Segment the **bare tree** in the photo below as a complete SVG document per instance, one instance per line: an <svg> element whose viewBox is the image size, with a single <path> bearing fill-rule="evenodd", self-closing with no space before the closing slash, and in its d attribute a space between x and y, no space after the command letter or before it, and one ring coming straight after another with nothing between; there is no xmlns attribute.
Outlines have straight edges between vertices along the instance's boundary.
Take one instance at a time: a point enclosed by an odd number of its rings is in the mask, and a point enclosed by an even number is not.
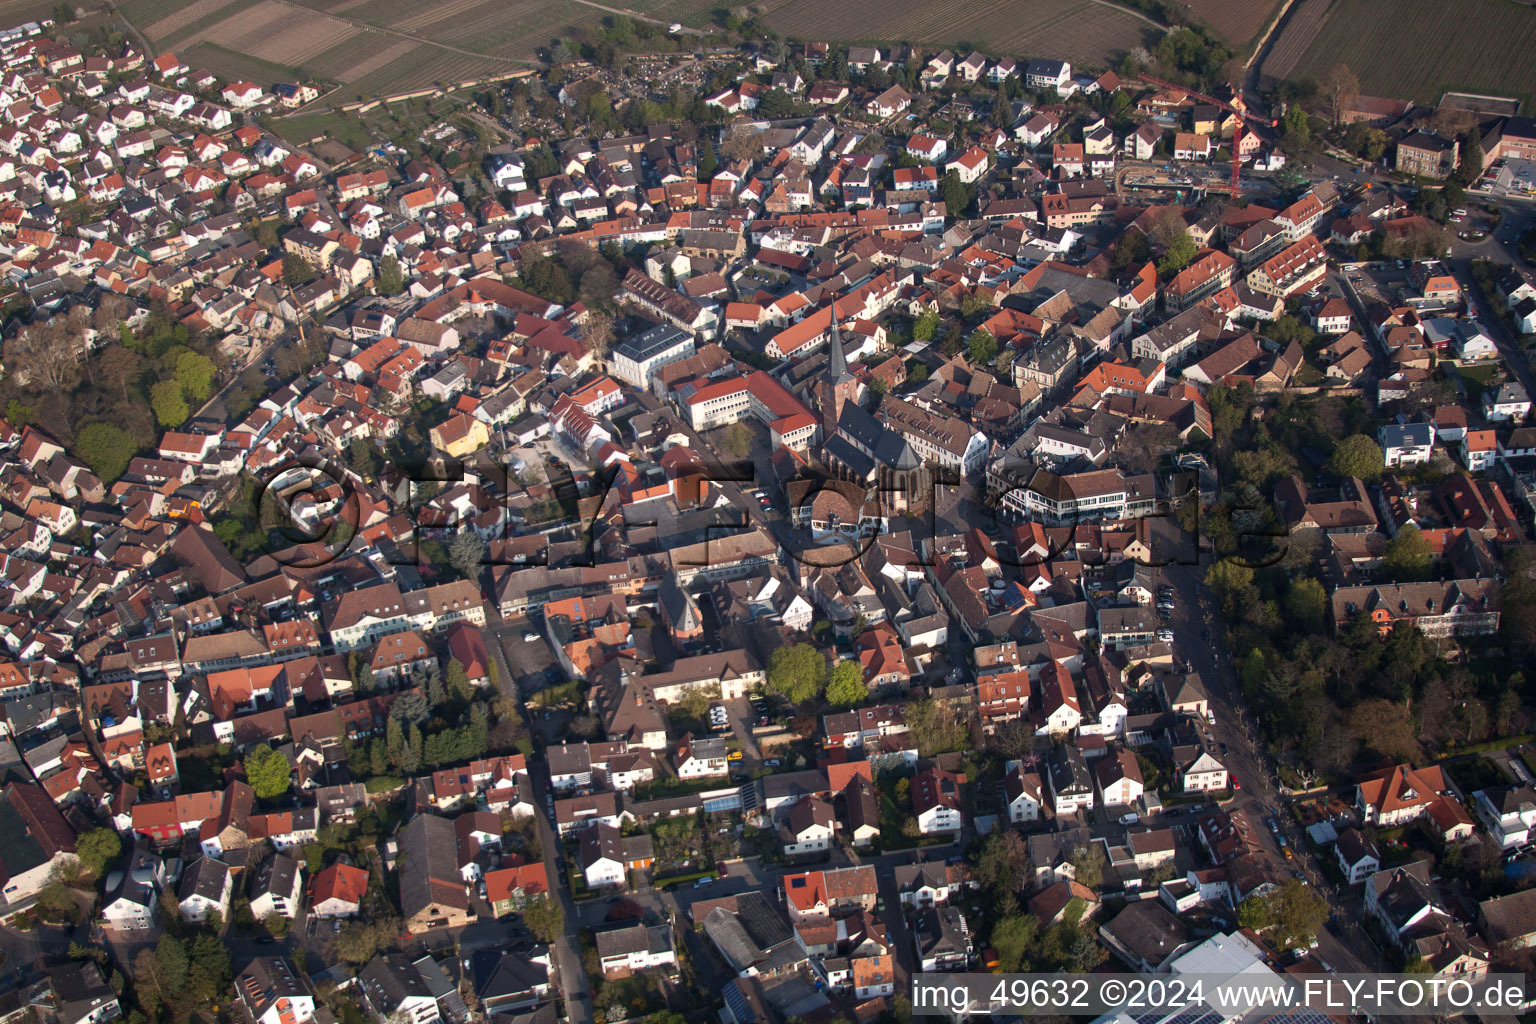
<svg viewBox="0 0 1536 1024"><path fill-rule="evenodd" d="M1329 106L1331 124L1336 127L1340 124L1344 105L1348 97L1358 94L1360 89L1358 78L1353 74L1347 65L1341 62L1333 67L1325 76L1321 85L1321 91Z"/></svg>

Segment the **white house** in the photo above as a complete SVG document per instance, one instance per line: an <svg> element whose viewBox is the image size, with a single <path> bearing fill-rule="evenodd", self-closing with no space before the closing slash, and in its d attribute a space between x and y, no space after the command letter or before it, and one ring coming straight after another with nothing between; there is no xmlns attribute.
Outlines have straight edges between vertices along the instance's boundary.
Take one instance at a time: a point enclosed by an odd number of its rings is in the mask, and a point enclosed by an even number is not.
<svg viewBox="0 0 1536 1024"><path fill-rule="evenodd" d="M166 874L163 860L147 849L135 847L129 854L122 867L114 869L107 875L101 917L106 927L120 931L148 930L158 922L159 896L166 884Z"/></svg>
<svg viewBox="0 0 1536 1024"><path fill-rule="evenodd" d="M724 739L719 737L693 737L689 734L678 742L674 757L674 765L677 776L680 780L690 780L714 777L729 777L729 765Z"/></svg>
<svg viewBox="0 0 1536 1024"><path fill-rule="evenodd" d="M315 878L312 885L310 915L319 918L339 918L355 916L359 911L361 901L367 890L369 879L369 872L351 865L338 862L322 870Z"/></svg>
<svg viewBox="0 0 1536 1024"><path fill-rule="evenodd" d="M1039 820L1043 805L1042 780L1038 774L1024 771L1022 762L1012 761L1008 763L1004 781L1010 822L1021 824Z"/></svg>
<svg viewBox="0 0 1536 1024"><path fill-rule="evenodd" d="M208 919L211 912L218 912L223 920L228 921L232 888L232 873L226 864L212 857L202 856L184 869L178 891L180 917L186 922L200 923Z"/></svg>
<svg viewBox="0 0 1536 1024"><path fill-rule="evenodd" d="M835 827L835 815L830 803L814 797L808 797L797 802L791 809L785 821L780 827L780 837L784 854L790 856L827 851L830 847Z"/></svg>
<svg viewBox="0 0 1536 1024"><path fill-rule="evenodd" d="M1138 761L1132 752L1122 747L1114 755L1098 758L1094 769L1102 795L1103 807L1112 808L1128 806L1140 799L1144 791L1144 785Z"/></svg>
<svg viewBox="0 0 1536 1024"><path fill-rule="evenodd" d="M1476 472L1489 468L1495 463L1498 453L1498 443L1496 431L1490 430L1470 430L1465 433L1460 443L1463 459L1469 471Z"/></svg>
<svg viewBox="0 0 1536 1024"><path fill-rule="evenodd" d="M1490 835L1506 850L1525 845L1530 840L1530 830L1536 826L1536 792L1528 786L1482 789L1474 794L1474 804L1478 815L1487 827Z"/></svg>
<svg viewBox="0 0 1536 1024"><path fill-rule="evenodd" d="M249 904L253 916L260 921L274 914L293 920L300 908L302 885L302 867L294 857L279 853L266 860L253 876Z"/></svg>
<svg viewBox="0 0 1536 1024"><path fill-rule="evenodd" d="M580 858L586 883L590 890L624 885L627 878L624 859L622 835L617 828L604 824L599 824L583 833L580 845Z"/></svg>
<svg viewBox="0 0 1536 1024"><path fill-rule="evenodd" d="M911 781L911 792L914 813L920 830L923 834L956 833L964 826L960 787L965 782L964 777L935 767L918 773Z"/></svg>
<svg viewBox="0 0 1536 1024"><path fill-rule="evenodd" d="M1386 467L1392 467L1427 463L1432 455L1435 437L1434 425L1427 423L1388 423L1379 429L1379 440L1382 448Z"/></svg>
<svg viewBox="0 0 1536 1024"><path fill-rule="evenodd" d="M1514 381L1509 381L1494 389L1484 389L1482 403L1485 417L1490 420L1503 421L1512 420L1523 421L1530 411L1531 402L1523 386Z"/></svg>
<svg viewBox="0 0 1536 1024"><path fill-rule="evenodd" d="M666 924L648 925L638 923L631 926L596 932L594 936L600 965L605 978L623 978L639 971L675 967L677 962L671 926Z"/></svg>
<svg viewBox="0 0 1536 1024"><path fill-rule="evenodd" d="M1030 61L1026 69L1025 80L1028 87L1035 90L1054 89L1060 91L1072 78L1071 64L1065 61L1037 58Z"/></svg>

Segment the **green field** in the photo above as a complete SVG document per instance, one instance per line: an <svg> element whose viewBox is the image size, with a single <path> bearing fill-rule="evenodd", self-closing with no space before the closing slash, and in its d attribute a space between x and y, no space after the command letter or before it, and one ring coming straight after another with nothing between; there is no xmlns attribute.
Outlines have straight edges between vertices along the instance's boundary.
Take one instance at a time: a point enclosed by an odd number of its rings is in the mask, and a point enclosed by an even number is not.
<svg viewBox="0 0 1536 1024"><path fill-rule="evenodd" d="M1362 92L1372 95L1407 98L1423 104L1436 104L1445 90L1523 98L1528 108L1536 94L1536 8L1504 0L1344 0L1335 0L1315 38L1290 68L1266 66L1264 71L1296 80L1319 79L1338 63L1346 63L1360 80ZM1279 52L1283 38L1275 43Z"/></svg>
<svg viewBox="0 0 1536 1024"><path fill-rule="evenodd" d="M211 42L203 41L177 53L189 67L205 68L226 79L249 81L265 86L280 82L293 82L301 77L297 69L244 54Z"/></svg>

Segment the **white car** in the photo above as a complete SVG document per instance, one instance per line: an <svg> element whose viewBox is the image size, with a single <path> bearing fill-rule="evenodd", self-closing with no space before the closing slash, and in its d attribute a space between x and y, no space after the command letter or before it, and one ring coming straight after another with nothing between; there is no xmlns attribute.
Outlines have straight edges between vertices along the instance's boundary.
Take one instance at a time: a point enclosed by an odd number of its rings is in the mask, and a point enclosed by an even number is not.
<svg viewBox="0 0 1536 1024"><path fill-rule="evenodd" d="M1174 630L1165 628L1158 630L1157 637L1160 642L1171 643L1175 640Z"/></svg>

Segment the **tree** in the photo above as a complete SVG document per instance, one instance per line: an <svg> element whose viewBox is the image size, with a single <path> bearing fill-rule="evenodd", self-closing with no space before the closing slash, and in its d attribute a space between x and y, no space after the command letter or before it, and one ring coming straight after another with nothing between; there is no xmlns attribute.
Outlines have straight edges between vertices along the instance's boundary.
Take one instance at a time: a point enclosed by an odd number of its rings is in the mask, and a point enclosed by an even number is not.
<svg viewBox="0 0 1536 1024"><path fill-rule="evenodd" d="M1348 97L1358 94L1360 90L1360 82L1345 63L1338 63L1324 77L1321 83L1321 91L1329 105L1331 124L1336 127L1340 124L1344 104Z"/></svg>
<svg viewBox="0 0 1536 1024"><path fill-rule="evenodd" d="M478 579L487 551L487 544L474 530L463 530L455 537L450 546L449 560L454 569L465 579L473 582Z"/></svg>
<svg viewBox="0 0 1536 1024"><path fill-rule="evenodd" d="M1253 590L1253 569L1230 559L1223 559L1212 564L1206 573L1204 582L1222 605L1224 614L1232 619L1241 607L1246 593Z"/></svg>
<svg viewBox="0 0 1536 1024"><path fill-rule="evenodd" d="M1343 477L1356 477L1366 481L1372 481L1379 478L1384 468L1384 455L1379 445L1367 435L1357 433L1343 439L1334 450L1326 466L1330 473Z"/></svg>
<svg viewBox="0 0 1536 1024"><path fill-rule="evenodd" d="M104 483L111 484L121 476L138 450L138 444L128 432L113 424L100 422L89 424L81 429L76 439L75 452Z"/></svg>
<svg viewBox="0 0 1536 1024"><path fill-rule="evenodd" d="M247 780L258 798L265 800L273 800L287 793L291 784L291 765L287 756L280 751L264 745L258 745L246 754L244 764Z"/></svg>
<svg viewBox="0 0 1536 1024"><path fill-rule="evenodd" d="M1310 142L1310 125L1307 113L1300 104L1292 104L1281 118L1281 129L1282 141L1291 152L1305 148Z"/></svg>
<svg viewBox="0 0 1536 1024"><path fill-rule="evenodd" d="M940 322L940 315L937 309L928 308L915 320L913 328L913 337L915 341L926 342L931 341L935 334Z"/></svg>
<svg viewBox="0 0 1536 1024"><path fill-rule="evenodd" d="M385 296L392 296L400 294L404 289L404 282L403 271L397 258L393 255L385 255L380 262L379 276L376 287L378 294Z"/></svg>
<svg viewBox="0 0 1536 1024"><path fill-rule="evenodd" d="M522 911L523 922L538 940L547 945L556 942L564 931L564 920L563 909L558 900L548 896L531 900Z"/></svg>
<svg viewBox="0 0 1536 1024"><path fill-rule="evenodd" d="M1399 582L1417 581L1428 577L1434 550L1416 525L1408 524L1401 528L1389 543L1382 565L1392 579Z"/></svg>
<svg viewBox="0 0 1536 1024"><path fill-rule="evenodd" d="M826 691L826 697L830 704L840 707L852 707L868 697L868 689L864 679L863 668L859 661L849 659L840 661L831 672Z"/></svg>
<svg viewBox="0 0 1536 1024"><path fill-rule="evenodd" d="M1199 251L1193 239L1186 234L1175 240L1157 263L1158 274L1167 280L1190 265Z"/></svg>
<svg viewBox="0 0 1536 1024"><path fill-rule="evenodd" d="M1296 580L1287 591L1285 599L1285 610L1293 623L1307 629L1316 629L1322 624L1328 607L1326 590L1317 579L1310 577L1303 577Z"/></svg>
<svg viewBox="0 0 1536 1024"><path fill-rule="evenodd" d="M1405 705L1385 698L1372 698L1360 702L1349 713L1349 729L1359 741L1377 753L1396 762L1410 762L1422 755L1422 748L1418 738L1418 732Z"/></svg>
<svg viewBox="0 0 1536 1024"><path fill-rule="evenodd" d="M1366 160L1374 162L1380 159L1384 153L1387 143L1387 137L1383 131L1364 122L1356 122L1346 131L1345 146L1349 151Z"/></svg>
<svg viewBox="0 0 1536 1024"><path fill-rule="evenodd" d="M105 871L106 867L116 861L122 850L121 839L115 830L108 828L99 828L87 832L79 836L76 841L76 855L83 867L93 875L99 876Z"/></svg>
<svg viewBox="0 0 1536 1024"><path fill-rule="evenodd" d="M187 351L181 353L176 359L175 376L176 380L189 400L201 403L206 400L211 392L216 370L213 362L208 357L196 352Z"/></svg>
<svg viewBox="0 0 1536 1024"><path fill-rule="evenodd" d="M961 749L969 743L970 736L968 726L934 701L930 699L913 701L908 705L906 719L910 736L922 757L931 757L939 753Z"/></svg>
<svg viewBox="0 0 1536 1024"><path fill-rule="evenodd" d="M415 726L428 720L431 713L429 704L419 689L411 689L401 694L390 706L390 716L401 721L403 725Z"/></svg>
<svg viewBox="0 0 1536 1024"><path fill-rule="evenodd" d="M151 390L151 406L156 420L161 426L171 429L178 427L186 421L191 413L180 386L174 380L165 380L156 383Z"/></svg>
<svg viewBox="0 0 1536 1024"><path fill-rule="evenodd" d="M768 688L796 704L807 702L820 697L826 688L828 671L825 657L819 649L808 643L802 642L789 647L778 647L770 655L767 676Z"/></svg>
<svg viewBox="0 0 1536 1024"><path fill-rule="evenodd" d="M1039 923L1037 919L1029 915L1015 914L999 920L992 931L991 944L998 955L999 962L998 973L1013 973L1027 971L1032 967L1027 958L1037 939Z"/></svg>
<svg viewBox="0 0 1536 1024"><path fill-rule="evenodd" d="M1311 887L1299 879L1289 878L1265 895L1248 897L1238 908L1238 920L1240 925L1266 934L1276 948L1283 950L1307 947L1316 936L1330 912L1327 901Z"/></svg>
<svg viewBox="0 0 1536 1024"><path fill-rule="evenodd" d="M348 925L336 936L335 953L344 961L354 964L364 964L371 960L377 953L383 944L377 926L378 922L364 922L358 921Z"/></svg>
<svg viewBox="0 0 1536 1024"><path fill-rule="evenodd" d="M1453 176L1454 182L1466 187L1471 187L1481 178L1483 171L1483 154L1479 135L1475 130L1464 133L1460 140L1460 158Z"/></svg>
<svg viewBox="0 0 1536 1024"><path fill-rule="evenodd" d="M456 658L450 658L444 677L444 683L448 696L459 703L467 704L474 698L475 692L464 665Z"/></svg>
<svg viewBox="0 0 1536 1024"><path fill-rule="evenodd" d="M941 200L945 203L948 217L952 220L961 216L971 203L973 193L972 188L962 181L956 170L948 170L941 180L940 189Z"/></svg>
<svg viewBox="0 0 1536 1024"><path fill-rule="evenodd" d="M314 281L318 275L308 260L303 256L297 253L289 253L283 259L283 280L291 288L301 287Z"/></svg>
<svg viewBox="0 0 1536 1024"><path fill-rule="evenodd" d="M1103 881L1103 873L1106 865L1105 856L1101 847L1095 843L1090 843L1074 852L1069 861L1074 869L1074 880L1092 890L1097 890Z"/></svg>
<svg viewBox="0 0 1536 1024"><path fill-rule="evenodd" d="M1019 833L1011 829L998 829L988 835L976 860L976 880L999 898L1005 893L1012 893L1021 889L1030 878L1030 861L1027 844Z"/></svg>
<svg viewBox="0 0 1536 1024"><path fill-rule="evenodd" d="M977 330L971 336L968 342L968 351L971 364L978 366L983 366L991 362L997 354L998 345L994 337L987 330Z"/></svg>

